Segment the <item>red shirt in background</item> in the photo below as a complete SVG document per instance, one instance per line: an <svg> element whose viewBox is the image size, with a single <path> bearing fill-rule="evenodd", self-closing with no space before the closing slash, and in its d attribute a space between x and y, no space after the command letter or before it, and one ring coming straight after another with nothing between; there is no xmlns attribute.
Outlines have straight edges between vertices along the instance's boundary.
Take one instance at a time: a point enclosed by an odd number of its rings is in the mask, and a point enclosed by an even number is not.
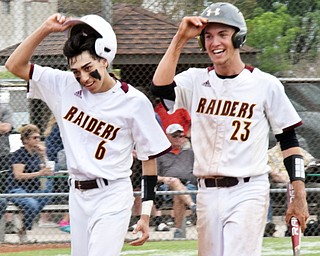
<svg viewBox="0 0 320 256"><path fill-rule="evenodd" d="M183 109L178 109L172 114L168 114L167 110L164 105L160 102L156 106L154 110L159 116L160 117L163 130L165 131L167 127L171 124L177 123L181 125L182 126L184 130L186 135L188 135L191 124L191 119L189 114L187 110Z"/></svg>

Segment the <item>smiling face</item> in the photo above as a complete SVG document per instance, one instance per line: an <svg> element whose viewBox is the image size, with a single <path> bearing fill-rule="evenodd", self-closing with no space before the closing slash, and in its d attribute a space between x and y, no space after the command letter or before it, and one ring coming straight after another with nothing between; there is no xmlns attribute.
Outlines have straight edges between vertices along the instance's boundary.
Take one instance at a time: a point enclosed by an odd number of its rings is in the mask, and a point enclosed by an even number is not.
<svg viewBox="0 0 320 256"><path fill-rule="evenodd" d="M69 63L71 71L72 71L77 81L84 87L92 93L104 92L108 90L113 86L115 82L111 80L109 75L106 69L107 69L108 64L106 60L102 58L93 58L91 54L86 50L79 55L72 58Z"/></svg>
<svg viewBox="0 0 320 256"><path fill-rule="evenodd" d="M240 58L240 54L239 49L236 49L233 44L232 39L233 34L237 31L233 27L218 23L209 23L205 29L204 37L205 39L205 46L209 56L214 65L217 72L222 75L231 75L229 74L225 74L226 70L230 71L239 68L239 64L243 68L242 62Z"/></svg>

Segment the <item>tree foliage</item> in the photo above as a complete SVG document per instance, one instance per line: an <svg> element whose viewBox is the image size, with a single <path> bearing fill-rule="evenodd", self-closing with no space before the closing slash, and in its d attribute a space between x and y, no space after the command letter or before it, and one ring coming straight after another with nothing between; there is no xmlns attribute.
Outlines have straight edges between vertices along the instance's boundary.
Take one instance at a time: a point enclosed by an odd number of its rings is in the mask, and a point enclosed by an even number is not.
<svg viewBox="0 0 320 256"><path fill-rule="evenodd" d="M69 15L77 16L81 16L94 13L97 13L102 10L103 6L102 3L104 2L101 0L59 0L58 3L58 11Z"/></svg>
<svg viewBox="0 0 320 256"><path fill-rule="evenodd" d="M240 9L247 21L248 30L247 45L260 50L259 59L261 67L265 70L273 73L279 71L286 70L303 61L316 58L319 54L320 32L319 34L320 20L320 0L224 0L235 5ZM108 10L111 10L111 5L122 3L139 6L155 12L164 14L173 20L180 21L185 15L199 15L212 1L200 0L99 0L59 0L59 11L65 13L79 16L90 13L101 13L108 17Z"/></svg>
<svg viewBox="0 0 320 256"><path fill-rule="evenodd" d="M282 4L288 7L288 13L293 16L297 16L295 15L301 16L309 12L313 12L318 9L319 9L320 5L320 1L318 0L258 0L256 1L259 7L260 7L265 11L275 11L277 7L278 4Z"/></svg>
<svg viewBox="0 0 320 256"><path fill-rule="evenodd" d="M305 58L313 58L317 55L319 40L320 11L310 12L306 12L303 16L295 15L291 15L287 6L287 5L282 4L273 5L274 11L261 12L261 5L256 11L257 15L251 19L247 19L248 35L247 44L261 50L261 54L259 57L261 68L267 71L275 73L276 72L288 69L293 65L298 63Z"/></svg>

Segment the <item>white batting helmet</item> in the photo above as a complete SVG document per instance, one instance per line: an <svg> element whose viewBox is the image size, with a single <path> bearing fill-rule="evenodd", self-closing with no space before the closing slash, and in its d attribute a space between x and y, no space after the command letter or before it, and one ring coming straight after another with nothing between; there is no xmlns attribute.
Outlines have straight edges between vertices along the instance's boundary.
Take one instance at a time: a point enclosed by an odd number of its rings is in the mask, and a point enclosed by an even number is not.
<svg viewBox="0 0 320 256"><path fill-rule="evenodd" d="M113 61L117 50L117 41L115 33L110 24L103 18L99 16L94 14L90 14L79 18L69 20L73 25L73 27L68 30L68 36L73 34L74 25L83 23L88 25L96 31L101 37L97 38L95 42L95 51L97 55L107 60L109 64Z"/></svg>

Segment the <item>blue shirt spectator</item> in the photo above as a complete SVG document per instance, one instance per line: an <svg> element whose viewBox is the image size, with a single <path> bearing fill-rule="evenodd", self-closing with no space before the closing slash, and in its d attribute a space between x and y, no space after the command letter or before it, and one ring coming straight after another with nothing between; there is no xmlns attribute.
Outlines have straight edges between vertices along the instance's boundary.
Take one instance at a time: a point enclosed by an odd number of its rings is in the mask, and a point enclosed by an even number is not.
<svg viewBox="0 0 320 256"><path fill-rule="evenodd" d="M40 177L52 175L54 171L47 167L46 166L46 152L44 144L40 140L40 131L38 127L31 124L29 124L21 128L21 138L23 146L12 154L11 161L11 167L12 171L8 179L8 193L19 194L49 192L46 190L41 188ZM27 242L27 235L26 230L31 230L34 220L44 207L49 201L49 197L14 197L9 199L18 207L22 210L23 216L22 223L23 221L22 227L19 227L18 234L21 242Z"/></svg>

